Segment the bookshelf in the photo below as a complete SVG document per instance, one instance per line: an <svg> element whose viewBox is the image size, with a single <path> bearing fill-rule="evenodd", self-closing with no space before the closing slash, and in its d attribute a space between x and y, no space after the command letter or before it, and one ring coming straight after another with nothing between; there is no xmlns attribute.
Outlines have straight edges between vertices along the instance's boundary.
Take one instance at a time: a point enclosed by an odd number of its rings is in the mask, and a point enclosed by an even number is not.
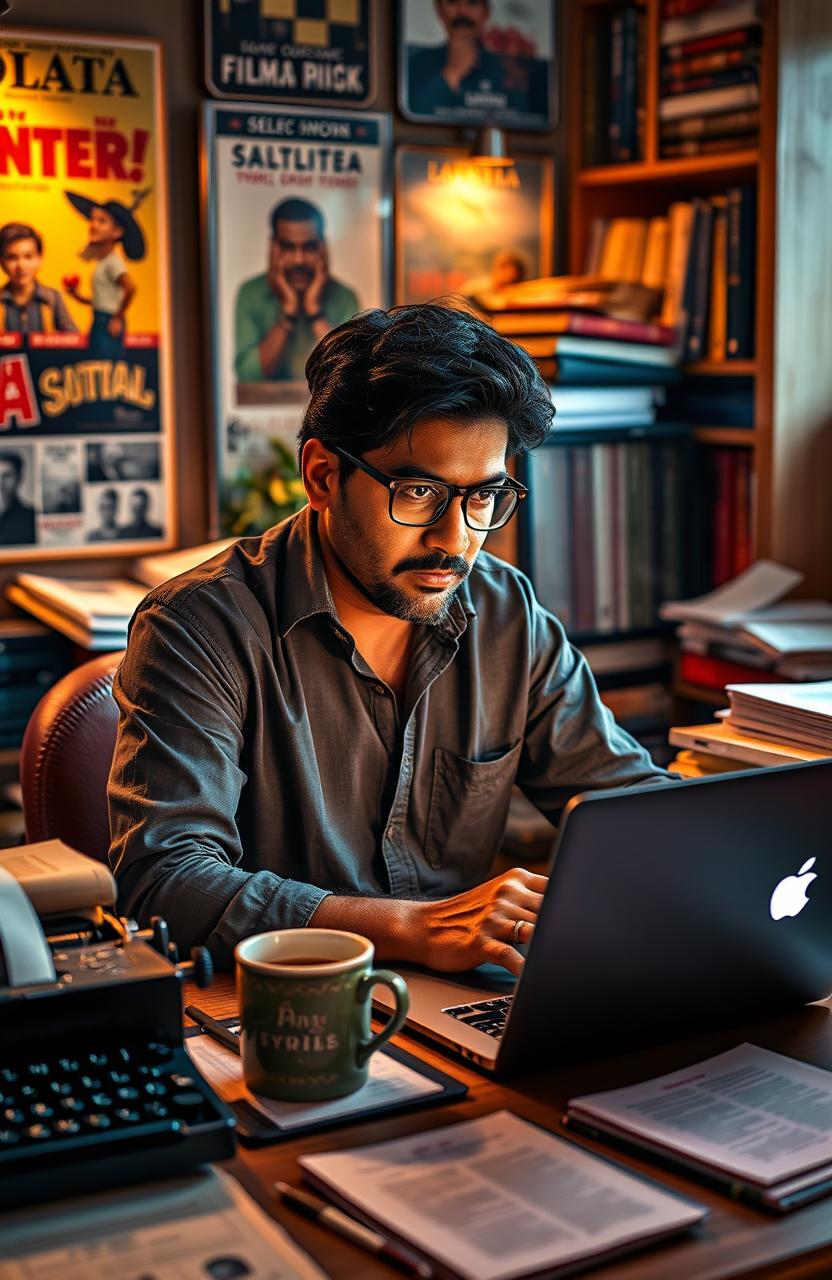
<svg viewBox="0 0 832 1280"><path fill-rule="evenodd" d="M685 367L685 374L753 378L753 426L692 425L700 446L735 446L750 451L753 489L751 543L753 556L779 560L805 573L804 595L832 595L832 506L826 497L832 465L832 306L828 290L832 275L832 133L829 110L829 56L832 49L832 5L826 0L808 0L796 6L784 0L764 0L760 78L760 126L757 146L714 154L663 160L659 153L659 89L661 0L637 0L646 22L643 157L632 162L590 166L583 163L584 43L587 26L617 7L608 0L568 0L566 97L571 169L568 191L568 271L578 274L582 267L593 218L661 215L674 200L717 194L740 182L756 184L755 358L716 363L707 359Z"/></svg>

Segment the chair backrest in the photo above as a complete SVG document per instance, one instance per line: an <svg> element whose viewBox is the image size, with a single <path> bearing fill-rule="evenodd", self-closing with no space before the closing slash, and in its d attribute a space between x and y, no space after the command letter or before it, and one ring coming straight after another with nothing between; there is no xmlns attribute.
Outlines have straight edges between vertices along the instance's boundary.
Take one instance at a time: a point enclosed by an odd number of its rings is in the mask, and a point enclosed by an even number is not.
<svg viewBox="0 0 832 1280"><path fill-rule="evenodd" d="M118 711L112 692L113 677L124 653L103 654L71 671L48 690L33 712L23 738L20 767L26 837L30 843L58 837L79 851L106 862L110 842L106 789L116 738Z"/></svg>

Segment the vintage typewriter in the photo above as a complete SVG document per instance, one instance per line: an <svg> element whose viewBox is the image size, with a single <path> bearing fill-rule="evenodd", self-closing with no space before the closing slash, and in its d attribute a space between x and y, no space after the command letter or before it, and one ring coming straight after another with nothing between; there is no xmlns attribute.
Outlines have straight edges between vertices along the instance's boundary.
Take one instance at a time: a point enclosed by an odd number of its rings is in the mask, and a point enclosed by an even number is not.
<svg viewBox="0 0 832 1280"><path fill-rule="evenodd" d="M164 1175L176 1175L201 1163L228 1158L235 1147L234 1118L189 1059L183 1044L181 978L187 972L202 986L211 981L210 956L198 948L187 964L180 963L164 922L157 918L145 932L115 915L115 885L107 868L55 841L0 851L0 1204L3 1208Z"/></svg>

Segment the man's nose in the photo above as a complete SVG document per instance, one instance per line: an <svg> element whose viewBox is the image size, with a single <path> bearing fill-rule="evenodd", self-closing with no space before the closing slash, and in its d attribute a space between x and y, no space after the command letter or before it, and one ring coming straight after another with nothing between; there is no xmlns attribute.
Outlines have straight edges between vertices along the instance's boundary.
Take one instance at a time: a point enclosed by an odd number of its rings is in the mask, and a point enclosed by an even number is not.
<svg viewBox="0 0 832 1280"><path fill-rule="evenodd" d="M463 555L470 545L470 532L465 523L462 511L462 497L458 496L451 500L443 514L435 524L427 527L425 541L427 545L442 550L448 555Z"/></svg>

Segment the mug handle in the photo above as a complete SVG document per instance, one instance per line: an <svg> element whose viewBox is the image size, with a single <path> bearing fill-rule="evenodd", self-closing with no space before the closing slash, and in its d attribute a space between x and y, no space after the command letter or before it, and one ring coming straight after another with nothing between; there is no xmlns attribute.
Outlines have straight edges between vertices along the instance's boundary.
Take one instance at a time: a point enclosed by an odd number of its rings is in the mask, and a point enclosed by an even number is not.
<svg viewBox="0 0 832 1280"><path fill-rule="evenodd" d="M401 976L387 969L371 970L360 979L356 989L356 997L359 1004L364 1004L369 997L374 986L379 984L388 987L394 995L396 1003L395 1011L382 1031L366 1041L359 1042L356 1053L357 1067L362 1068L370 1057L403 1026L409 1007L409 995L406 983Z"/></svg>

